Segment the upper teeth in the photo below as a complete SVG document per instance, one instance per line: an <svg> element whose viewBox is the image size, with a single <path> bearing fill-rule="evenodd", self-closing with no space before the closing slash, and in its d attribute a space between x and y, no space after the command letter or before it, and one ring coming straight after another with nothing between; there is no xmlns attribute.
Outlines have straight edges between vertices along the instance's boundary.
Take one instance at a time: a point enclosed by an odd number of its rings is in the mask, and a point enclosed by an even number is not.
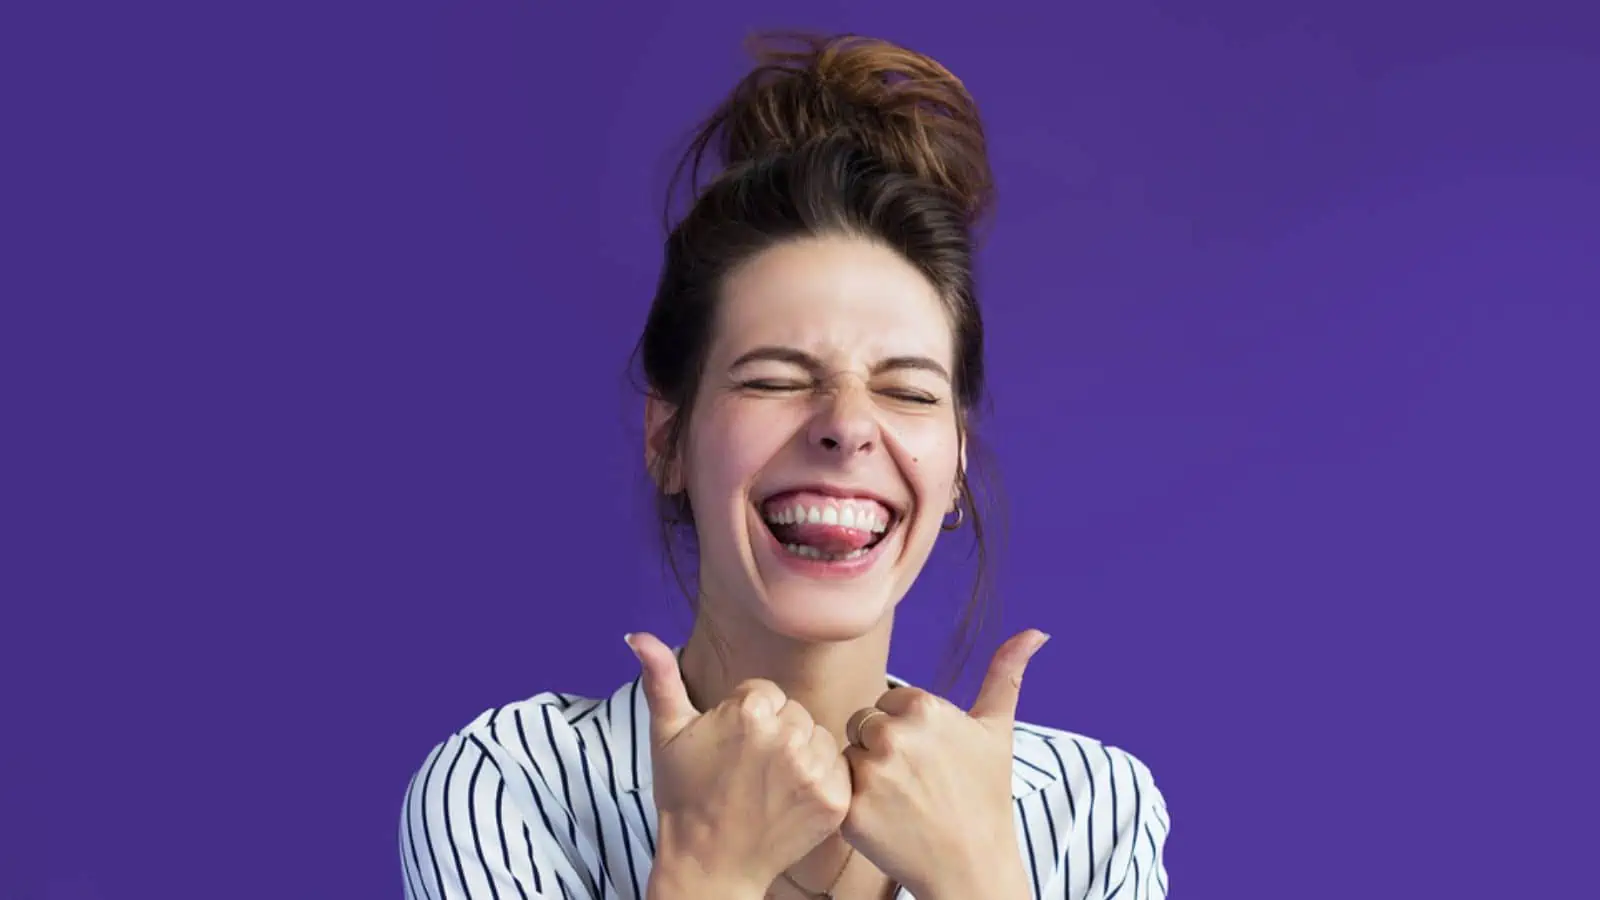
<svg viewBox="0 0 1600 900"><path fill-rule="evenodd" d="M810 506L798 502L775 509L769 509L764 513L766 521L777 524L817 523L835 525L881 533L887 529L887 516L883 511L871 507L854 505L847 502L836 505Z"/></svg>

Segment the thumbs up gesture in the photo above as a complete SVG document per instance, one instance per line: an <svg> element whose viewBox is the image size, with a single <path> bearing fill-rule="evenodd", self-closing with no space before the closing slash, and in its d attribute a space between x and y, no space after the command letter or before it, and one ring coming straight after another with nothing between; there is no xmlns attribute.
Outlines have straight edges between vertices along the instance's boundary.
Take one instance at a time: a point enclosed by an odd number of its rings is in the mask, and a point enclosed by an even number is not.
<svg viewBox="0 0 1600 900"><path fill-rule="evenodd" d="M875 706L856 712L847 726L849 745L845 750L853 782L853 797L840 833L863 855L922 900L962 897L1031 897L1014 824L1011 788L1014 723L1024 669L1048 636L1034 629L1012 637L996 652L972 709L967 712L932 693L909 687L895 687L880 697Z"/></svg>
<svg viewBox="0 0 1600 900"><path fill-rule="evenodd" d="M718 707L702 712L692 705L672 650L649 633L627 637L642 666L642 685L651 716L653 790L660 827L656 871L671 878L680 873L722 896L762 897L775 879L839 828L852 799L850 775L836 738L820 727L800 704L791 702L775 683L757 678L741 683Z"/></svg>

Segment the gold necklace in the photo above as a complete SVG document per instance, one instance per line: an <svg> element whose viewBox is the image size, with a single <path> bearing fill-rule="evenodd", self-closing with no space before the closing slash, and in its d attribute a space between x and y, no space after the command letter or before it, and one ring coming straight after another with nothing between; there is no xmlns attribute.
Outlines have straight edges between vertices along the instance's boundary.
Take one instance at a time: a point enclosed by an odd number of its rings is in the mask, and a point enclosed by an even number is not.
<svg viewBox="0 0 1600 900"><path fill-rule="evenodd" d="M785 871L780 873L785 880L802 893L813 900L835 900L832 892L839 882L854 854L855 849L852 845L838 873L826 890L819 892L814 892L804 887L797 882Z"/></svg>

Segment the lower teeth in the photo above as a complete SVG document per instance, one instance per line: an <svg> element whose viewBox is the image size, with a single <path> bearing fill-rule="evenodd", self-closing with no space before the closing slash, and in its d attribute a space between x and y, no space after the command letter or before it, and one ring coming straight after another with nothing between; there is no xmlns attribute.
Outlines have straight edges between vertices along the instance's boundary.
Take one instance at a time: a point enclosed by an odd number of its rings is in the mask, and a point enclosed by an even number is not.
<svg viewBox="0 0 1600 900"><path fill-rule="evenodd" d="M791 553L801 557L829 562L850 560L862 557L869 551L871 547L864 547L842 554L826 553L810 545L791 544L784 544L785 549Z"/></svg>

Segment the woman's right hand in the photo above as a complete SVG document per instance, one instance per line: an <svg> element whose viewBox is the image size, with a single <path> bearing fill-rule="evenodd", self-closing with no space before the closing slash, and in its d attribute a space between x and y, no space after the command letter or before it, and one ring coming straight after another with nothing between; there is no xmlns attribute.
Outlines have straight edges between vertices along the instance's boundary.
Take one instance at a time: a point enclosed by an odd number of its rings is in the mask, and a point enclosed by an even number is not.
<svg viewBox="0 0 1600 900"><path fill-rule="evenodd" d="M773 880L839 828L849 810L852 794L850 770L835 738L771 681L755 679L741 683L716 707L703 713L693 707L672 650L650 634L633 634L627 640L643 667L642 683L650 713L653 789L661 831L655 864L659 874L705 880L738 895L762 897Z"/></svg>

